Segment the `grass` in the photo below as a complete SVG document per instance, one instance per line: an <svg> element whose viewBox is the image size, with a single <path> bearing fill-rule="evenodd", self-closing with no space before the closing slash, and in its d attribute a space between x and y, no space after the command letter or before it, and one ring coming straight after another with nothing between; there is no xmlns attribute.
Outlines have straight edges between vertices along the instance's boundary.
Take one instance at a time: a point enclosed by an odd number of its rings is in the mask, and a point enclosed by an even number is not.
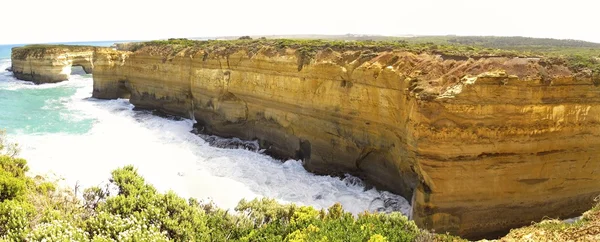
<svg viewBox="0 0 600 242"><path fill-rule="evenodd" d="M197 51L201 50L226 56L240 49L245 49L251 54L266 46L272 47L279 51L287 49L296 49L299 61L299 70L314 57L317 52L329 49L336 51L359 51L376 53L387 51L406 51L418 54L424 53L440 55L444 58L448 58L462 60L495 57L527 57L542 58L545 63L563 64L569 67L573 72L585 72L600 73L600 44L596 43L574 40L564 40L516 37L488 37L468 36L464 37L452 36L428 36L404 38L400 37L372 37L378 41L370 40L366 36L359 40L313 39L263 39L211 40L191 40L183 38L134 43L130 50L134 51L142 50L148 47L159 48L159 53L169 56L174 56L185 50ZM29 45L13 49L13 58L23 59L29 56L42 56L50 51L67 49L74 50L88 49L90 46L62 45Z"/></svg>
<svg viewBox="0 0 600 242"><path fill-rule="evenodd" d="M25 60L28 56L38 58L42 57L47 54L51 54L63 52L68 51L83 51L94 50L95 47L91 46L73 45L49 44L50 45L42 44L35 44L31 45L27 45L22 47L14 47L12 50L12 54L11 58L19 60Z"/></svg>
<svg viewBox="0 0 600 242"><path fill-rule="evenodd" d="M398 50L404 50L418 53L431 52L436 52L466 56L491 56L514 55L518 52L508 52L499 50L495 51L491 49L487 50L479 50L465 46L433 46L428 43L411 43L402 40L394 41L355 41L333 40L308 40L286 39L226 40L209 40L203 41L199 40L177 39L170 39L168 40L158 40L147 42L141 42L133 51L140 49L146 46L166 46L179 47L218 48L244 48L260 46L270 46L281 49L287 48L296 49L301 49L312 52L329 48L336 51L355 50L369 50L375 52Z"/></svg>
<svg viewBox="0 0 600 242"><path fill-rule="evenodd" d="M502 238L501 241L600 241L600 210L599 212L600 205L596 205L595 207L585 213L584 214L581 219L573 223L568 223L555 219L547 219L529 226L511 230L509 234Z"/></svg>
<svg viewBox="0 0 600 242"><path fill-rule="evenodd" d="M299 56L299 69L312 58L319 51L330 49L336 51L361 51L365 52L406 51L418 54L424 53L440 55L444 58L461 59L499 57L520 57L541 58L545 63L564 64L575 72L591 71L595 73L600 73L600 44L581 41L566 40L539 39L519 37L465 37L461 40L456 37L418 37L416 38L393 38L389 40L374 41L368 40L331 40L309 39L256 39L220 40L198 40L180 39L158 40L138 43L133 46L132 51L142 50L146 47L153 47L162 48L162 53L168 55L175 55L185 49L192 49L227 55L243 48L254 52L265 46L273 47L278 50L291 49L296 49Z"/></svg>

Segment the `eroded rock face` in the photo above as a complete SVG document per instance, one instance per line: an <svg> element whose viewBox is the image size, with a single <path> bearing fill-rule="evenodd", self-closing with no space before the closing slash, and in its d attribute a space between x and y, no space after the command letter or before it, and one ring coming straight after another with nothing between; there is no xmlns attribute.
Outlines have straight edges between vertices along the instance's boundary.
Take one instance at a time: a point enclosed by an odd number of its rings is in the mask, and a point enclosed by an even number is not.
<svg viewBox="0 0 600 242"><path fill-rule="evenodd" d="M127 96L136 107L154 109L170 114L197 119L199 129L208 134L259 140L261 145L277 157L303 159L308 170L323 174L352 173L412 200L414 220L423 227L473 238L489 236L539 220L545 216L567 218L589 209L600 192L600 178L595 175L600 169L600 87L594 86L590 77L576 75L563 66L542 65L538 59L510 58L484 58L476 60L445 60L441 56L394 51L378 52L321 50L308 60L296 50L264 46L258 49L239 48L234 50L185 49L175 52L168 48L147 46L131 53L98 48L94 60L94 97L112 99Z"/></svg>
<svg viewBox="0 0 600 242"><path fill-rule="evenodd" d="M81 66L86 73L92 73L93 67L92 59L94 51L97 47L81 46L46 45L32 45L34 46L17 47L13 48L11 58L13 74L17 79L31 81L37 84L48 83L53 83L67 80L71 72L71 66Z"/></svg>

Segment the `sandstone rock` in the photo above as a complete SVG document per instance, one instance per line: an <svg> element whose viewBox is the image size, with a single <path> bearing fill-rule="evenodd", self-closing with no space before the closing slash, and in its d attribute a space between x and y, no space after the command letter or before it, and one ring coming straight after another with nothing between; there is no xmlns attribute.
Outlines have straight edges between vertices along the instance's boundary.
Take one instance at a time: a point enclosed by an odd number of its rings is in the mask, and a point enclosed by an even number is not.
<svg viewBox="0 0 600 242"><path fill-rule="evenodd" d="M84 46L49 45L31 45L29 46L13 48L11 58L13 75L18 79L22 80L31 81L37 84L46 83L52 83L67 80L71 72L71 66L82 66L86 73L92 73L93 68L92 57L96 47Z"/></svg>
<svg viewBox="0 0 600 242"><path fill-rule="evenodd" d="M276 157L303 159L308 170L322 174L351 174L364 178L380 187L400 194L412 201L414 220L423 227L473 238L489 236L548 217L575 217L592 206L594 197L600 193L599 163L600 147L600 87L593 85L592 78L579 75L560 65L541 66L538 59L516 58L445 59L438 55L409 53L404 51L322 48L307 59L303 49L263 46L228 48L217 46L190 47L150 45L137 47L135 52L97 49L94 54L94 98L128 98L138 108L156 109L167 114L195 118L204 133L259 141L263 148Z"/></svg>
<svg viewBox="0 0 600 242"><path fill-rule="evenodd" d="M124 51L129 51L133 50L133 49L136 45L136 43L134 42L124 42L122 43L116 43L111 46L111 48L113 48L117 50Z"/></svg>

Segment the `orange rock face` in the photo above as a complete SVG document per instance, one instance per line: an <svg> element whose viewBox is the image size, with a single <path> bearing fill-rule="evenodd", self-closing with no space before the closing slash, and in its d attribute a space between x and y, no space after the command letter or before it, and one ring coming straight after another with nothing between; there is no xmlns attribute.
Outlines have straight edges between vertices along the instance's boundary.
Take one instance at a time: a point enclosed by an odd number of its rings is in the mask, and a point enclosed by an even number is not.
<svg viewBox="0 0 600 242"><path fill-rule="evenodd" d="M600 161L600 87L594 85L591 77L572 73L564 66L547 64L537 59L511 58L483 58L476 60L447 60L441 56L394 51L377 52L357 50L321 50L308 60L297 50L263 46L257 49L238 48L234 50L190 48L173 51L168 47L146 46L134 52L122 52L104 49L97 50L94 57L94 98L128 97L135 106L196 119L202 132L223 136L257 140L274 156L303 159L308 170L323 174L353 173L380 187L401 194L413 202L413 220L423 227L473 238L490 236L539 220L545 216L566 218L576 216L592 206L594 197L600 194Z"/></svg>
<svg viewBox="0 0 600 242"><path fill-rule="evenodd" d="M48 83L53 83L67 80L71 72L71 66L81 66L86 73L92 73L93 68L92 59L94 51L97 47L83 46L48 45L34 45L23 47L16 47L12 49L12 53L11 60L13 73L16 78L22 80L31 81L37 84Z"/></svg>
<svg viewBox="0 0 600 242"><path fill-rule="evenodd" d="M418 223L445 231L475 237L504 232L510 228L539 220L544 216L566 218L573 217L590 208L594 197L598 195L598 180L594 177L600 168L597 158L600 151L600 105L599 88L592 85L590 80L580 80L567 76L553 78L552 83L543 84L535 80L526 81L501 75L482 75L472 84L464 85L462 91L453 98L435 100L422 104L420 114L415 117L418 160L425 182L418 188L414 198L415 219Z"/></svg>

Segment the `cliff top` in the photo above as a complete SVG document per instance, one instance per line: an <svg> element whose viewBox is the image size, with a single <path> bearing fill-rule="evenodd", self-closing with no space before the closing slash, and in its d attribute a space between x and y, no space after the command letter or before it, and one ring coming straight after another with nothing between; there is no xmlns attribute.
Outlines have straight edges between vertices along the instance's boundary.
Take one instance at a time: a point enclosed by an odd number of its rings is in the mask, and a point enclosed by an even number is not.
<svg viewBox="0 0 600 242"><path fill-rule="evenodd" d="M447 39L434 42L415 39L409 41L402 39L379 41L359 40L275 39L252 39L247 37L237 40L203 40L173 39L121 44L116 45L118 49L131 51L135 54L162 55L165 61L177 57L199 57L203 60L214 58L226 58L235 53L245 53L250 57L260 54L271 57L276 56L294 56L299 72L307 65L318 63L333 63L353 69L365 63L382 68L390 68L402 74L402 80L410 83L409 91L419 98L426 100L439 97L453 97L453 86L465 78L494 76L503 79L532 81L526 85L551 85L556 80L564 83L567 79L600 87L600 44L597 48L594 43L561 41L555 42L543 39L539 40L527 40L521 45L512 38L489 41L483 44L476 44L486 39L475 39L469 42ZM22 47L13 48L13 59L37 58L45 55L76 51L91 51L98 48L109 49L104 47L57 45L30 45ZM474 43L468 46L462 43ZM499 46L494 48L485 46Z"/></svg>
<svg viewBox="0 0 600 242"><path fill-rule="evenodd" d="M282 49L286 48L295 49L307 52L315 52L320 50L331 49L335 51L370 51L374 52L395 51L406 51L419 54L424 53L440 54L451 58L462 59L492 57L532 57L536 56L535 54L509 50L478 49L465 45L432 45L429 43L413 43L402 40L388 41L372 41L366 40L360 41L338 40L300 39L260 39L254 40L250 39L228 40L199 40L177 39L169 39L135 43L129 43L128 48L131 51L136 51L148 46L162 47L166 46L170 46L174 48L174 53L183 48L198 48L215 50L222 49L238 49L242 48L251 49L255 49L259 47L269 46Z"/></svg>
<svg viewBox="0 0 600 242"><path fill-rule="evenodd" d="M129 43L120 47L138 54L161 55L167 60L176 57L192 56L206 59L226 57L239 51L247 53L251 57L258 53L268 56L296 55L298 72L311 63L333 63L353 69L364 63L382 68L389 67L403 75L405 81L410 83L409 91L421 100L430 100L439 97L453 97L453 85L468 77L496 77L500 79L522 80L529 81L527 85L551 85L555 81L564 82L566 78L573 77L576 82L600 85L600 48L592 48L588 51L583 51L578 47L569 46L551 48L547 46L520 50L512 49L490 48L480 46L459 44L437 44L429 42L409 42L404 40L384 41L307 40L277 39L261 39L253 40L248 38L235 40L201 40L174 39L135 43ZM515 85L526 84L519 82L510 82Z"/></svg>
<svg viewBox="0 0 600 242"><path fill-rule="evenodd" d="M226 36L215 38L205 37L191 39L213 39L234 40L242 38L245 39L259 39L263 38L276 39L294 39L317 40L336 40L359 41L405 41L411 43L455 44L462 44L487 48L501 48L518 49L522 48L529 49L544 49L558 47L591 48L600 48L600 43L591 42L579 40L569 39L538 38L517 36L468 36L446 35L410 36L395 36L373 35L352 34L340 35L310 35L290 35L246 36Z"/></svg>
<svg viewBox="0 0 600 242"><path fill-rule="evenodd" d="M48 44L34 44L32 45L28 45L21 47L13 47L11 57L13 59L19 60L23 60L27 57L34 57L38 58L48 54L55 54L69 52L73 52L94 51L97 47L92 46L76 45L62 45L58 44L54 45Z"/></svg>
<svg viewBox="0 0 600 242"><path fill-rule="evenodd" d="M269 46L281 49L289 48L298 50L302 54L310 57L315 55L318 51L329 49L336 51L361 51L366 52L404 51L419 54L426 54L439 55L442 59L461 60L501 57L512 58L516 57L525 58L539 58L545 63L564 65L574 72L589 71L600 72L600 44L582 41L566 40L540 39L519 37L415 37L380 41L364 40L330 40L308 39L268 39L208 40L199 40L179 39L159 40L121 45L125 50L136 51L141 50L145 47L161 47L163 54L174 55L185 49L207 49L212 51L231 52L242 48L252 50L257 50L265 46Z"/></svg>
<svg viewBox="0 0 600 242"><path fill-rule="evenodd" d="M500 241L597 241L600 237L600 209L600 205L596 204L593 208L587 211L580 217L570 222L562 221L555 219L546 219L540 222L524 227L511 230L510 233L503 237Z"/></svg>

